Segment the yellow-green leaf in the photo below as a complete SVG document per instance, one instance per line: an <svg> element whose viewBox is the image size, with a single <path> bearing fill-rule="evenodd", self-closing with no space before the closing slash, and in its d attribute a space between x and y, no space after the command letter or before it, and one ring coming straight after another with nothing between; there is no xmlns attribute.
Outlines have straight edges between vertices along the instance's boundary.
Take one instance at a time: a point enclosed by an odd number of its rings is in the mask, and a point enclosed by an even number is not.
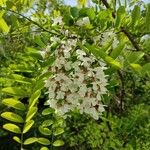
<svg viewBox="0 0 150 150"><path fill-rule="evenodd" d="M21 134L21 130L17 125L10 123L6 123L8 124L4 124L3 127L5 129L9 131L14 133Z"/></svg>
<svg viewBox="0 0 150 150"><path fill-rule="evenodd" d="M41 134L46 135L51 135L52 133L53 132L49 129L42 126L39 126L39 130Z"/></svg>
<svg viewBox="0 0 150 150"><path fill-rule="evenodd" d="M32 94L30 99L29 100L29 106L30 108L34 106L38 100L38 98L39 98L41 93L40 90L38 90Z"/></svg>
<svg viewBox="0 0 150 150"><path fill-rule="evenodd" d="M32 126L33 126L34 122L34 120L30 120L27 122L26 123L24 126L23 130L23 134L24 134L29 131Z"/></svg>
<svg viewBox="0 0 150 150"><path fill-rule="evenodd" d="M133 10L131 15L132 19L132 23L130 24L132 24L132 28L137 25L137 23L140 18L140 12L141 14L140 9L141 8L137 5L136 5Z"/></svg>
<svg viewBox="0 0 150 150"><path fill-rule="evenodd" d="M4 32L8 33L10 28L9 28L7 24L3 18L0 18L0 29Z"/></svg>
<svg viewBox="0 0 150 150"><path fill-rule="evenodd" d="M64 142L61 140L56 140L53 144L53 146L58 147L64 145Z"/></svg>
<svg viewBox="0 0 150 150"><path fill-rule="evenodd" d="M47 108L42 111L42 115L48 115L54 113L54 110L51 108Z"/></svg>
<svg viewBox="0 0 150 150"><path fill-rule="evenodd" d="M43 145L50 145L50 141L46 138L38 138L38 141L37 142Z"/></svg>
<svg viewBox="0 0 150 150"><path fill-rule="evenodd" d="M38 139L35 137L31 137L29 138L24 141L24 145L27 145L37 142Z"/></svg>
<svg viewBox="0 0 150 150"><path fill-rule="evenodd" d="M32 80L23 76L16 74L12 74L7 77L10 79L12 79L17 82L28 84L32 84Z"/></svg>
<svg viewBox="0 0 150 150"><path fill-rule="evenodd" d="M56 130L54 132L55 137L56 135L60 135L60 134L64 133L64 129L62 128L56 128Z"/></svg>
<svg viewBox="0 0 150 150"><path fill-rule="evenodd" d="M124 20L125 14L125 7L124 6L120 6L117 11L117 15L115 24L116 28L119 28Z"/></svg>
<svg viewBox="0 0 150 150"><path fill-rule="evenodd" d="M10 121L19 123L23 123L24 122L23 118L19 115L12 112L5 112L1 114L1 118L2 117Z"/></svg>
<svg viewBox="0 0 150 150"><path fill-rule="evenodd" d="M6 0L0 0L0 6L4 5L6 2Z"/></svg>
<svg viewBox="0 0 150 150"><path fill-rule="evenodd" d="M150 3L148 4L147 5L146 18L146 26L147 32L150 32Z"/></svg>
<svg viewBox="0 0 150 150"><path fill-rule="evenodd" d="M16 142L21 143L21 139L19 137L15 136L13 138Z"/></svg>
<svg viewBox="0 0 150 150"><path fill-rule="evenodd" d="M11 98L7 98L9 99L4 99L2 102L3 104L9 107L12 107L18 110L22 110L22 111L26 110L26 108L24 104L18 100Z"/></svg>
<svg viewBox="0 0 150 150"><path fill-rule="evenodd" d="M48 147L43 147L39 150L49 150Z"/></svg>
<svg viewBox="0 0 150 150"><path fill-rule="evenodd" d="M54 122L54 121L49 119L44 121L43 120L42 126L45 127L51 126Z"/></svg>
<svg viewBox="0 0 150 150"><path fill-rule="evenodd" d="M2 92L6 93L10 95L17 96L27 96L27 94L24 90L19 87L5 87L7 88L3 88L2 91Z"/></svg>
<svg viewBox="0 0 150 150"><path fill-rule="evenodd" d="M31 121L31 119L36 113L38 109L36 108L38 107L31 107L28 112L26 116L26 121L27 123L30 119Z"/></svg>

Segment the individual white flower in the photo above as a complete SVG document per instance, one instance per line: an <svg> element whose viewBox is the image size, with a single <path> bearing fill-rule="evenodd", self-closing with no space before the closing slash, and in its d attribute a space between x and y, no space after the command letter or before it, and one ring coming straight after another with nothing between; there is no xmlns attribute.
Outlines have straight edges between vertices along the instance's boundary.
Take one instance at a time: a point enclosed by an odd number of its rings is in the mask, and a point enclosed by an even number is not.
<svg viewBox="0 0 150 150"><path fill-rule="evenodd" d="M56 37L58 36L54 36L50 38L50 41L55 42L60 42L60 38Z"/></svg>
<svg viewBox="0 0 150 150"><path fill-rule="evenodd" d="M68 61L67 64L66 62L64 66L66 71L69 71L70 70L72 66L71 67L72 62Z"/></svg>
<svg viewBox="0 0 150 150"><path fill-rule="evenodd" d="M56 99L60 100L58 99L64 99L65 93L61 91L58 91L57 94Z"/></svg>
<svg viewBox="0 0 150 150"><path fill-rule="evenodd" d="M96 98L99 100L101 100L101 94L102 96L101 92L98 92Z"/></svg>
<svg viewBox="0 0 150 150"><path fill-rule="evenodd" d="M90 21L88 17L85 17L80 19L75 23L79 26L83 26L91 23L90 22Z"/></svg>
<svg viewBox="0 0 150 150"><path fill-rule="evenodd" d="M104 112L105 111L104 106L105 105L99 105L98 108L99 113L100 112Z"/></svg>
<svg viewBox="0 0 150 150"><path fill-rule="evenodd" d="M87 88L85 84L82 84L80 87L78 92L81 97L85 97L86 91L87 93Z"/></svg>
<svg viewBox="0 0 150 150"><path fill-rule="evenodd" d="M68 87L69 89L72 93L77 91L78 89L78 85L77 84L72 82Z"/></svg>
<svg viewBox="0 0 150 150"><path fill-rule="evenodd" d="M79 67L81 64L81 62L77 61L76 61L72 64L72 66L77 73L80 69Z"/></svg>
<svg viewBox="0 0 150 150"><path fill-rule="evenodd" d="M96 82L94 82L92 83L93 87L92 87L94 91L97 91L99 89L98 86Z"/></svg>
<svg viewBox="0 0 150 150"><path fill-rule="evenodd" d="M59 16L53 19L53 23L52 26L57 25L62 25L63 24L62 17L63 16Z"/></svg>

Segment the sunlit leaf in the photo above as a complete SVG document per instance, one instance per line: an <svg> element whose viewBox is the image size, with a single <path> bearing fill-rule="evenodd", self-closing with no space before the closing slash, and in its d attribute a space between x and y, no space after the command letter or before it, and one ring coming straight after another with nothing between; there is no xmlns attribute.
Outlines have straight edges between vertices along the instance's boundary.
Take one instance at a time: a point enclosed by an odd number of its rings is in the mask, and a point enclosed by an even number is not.
<svg viewBox="0 0 150 150"><path fill-rule="evenodd" d="M54 132L55 137L57 135L58 135L62 134L64 131L64 129L62 128L56 128L56 130Z"/></svg>
<svg viewBox="0 0 150 150"><path fill-rule="evenodd" d="M10 95L17 96L22 96L20 97L25 96L27 96L27 94L24 90L19 87L7 87L5 88L4 89L3 87L2 92L6 93Z"/></svg>
<svg viewBox="0 0 150 150"><path fill-rule="evenodd" d="M46 135L51 135L52 133L53 132L49 129L42 126L39 126L39 130L41 134Z"/></svg>
<svg viewBox="0 0 150 150"><path fill-rule="evenodd" d="M54 140L53 146L57 147L65 145L63 144L65 143L61 140L56 140L55 142Z"/></svg>
<svg viewBox="0 0 150 150"><path fill-rule="evenodd" d="M3 99L2 103L7 106L10 107L12 107L16 109L24 111L25 109L26 111L26 108L24 104L18 100L11 98L7 98L9 99Z"/></svg>
<svg viewBox="0 0 150 150"><path fill-rule="evenodd" d="M28 112L26 116L26 122L27 122L32 119L32 117L36 114L38 109L36 108L38 107L31 107Z"/></svg>
<svg viewBox="0 0 150 150"><path fill-rule="evenodd" d="M19 137L15 136L13 138L16 142L21 143L21 139Z"/></svg>
<svg viewBox="0 0 150 150"><path fill-rule="evenodd" d="M42 115L48 115L54 113L54 109L50 108L47 108L42 111Z"/></svg>
<svg viewBox="0 0 150 150"><path fill-rule="evenodd" d="M37 142L43 145L50 145L50 141L46 138L38 138L38 141Z"/></svg>
<svg viewBox="0 0 150 150"><path fill-rule="evenodd" d="M150 32L150 3L148 4L147 5L146 18L146 26L147 32Z"/></svg>
<svg viewBox="0 0 150 150"><path fill-rule="evenodd" d="M133 10L131 15L132 19L132 24L131 22L132 26L132 27L136 26L137 23L140 18L140 12L141 14L140 9L141 8L137 5L136 5Z"/></svg>
<svg viewBox="0 0 150 150"><path fill-rule="evenodd" d="M30 108L34 106L37 102L39 97L40 97L41 93L41 92L42 91L38 90L32 94L30 99L29 100L29 106Z"/></svg>
<svg viewBox="0 0 150 150"><path fill-rule="evenodd" d="M116 28L119 28L121 25L125 16L125 7L124 6L120 6L117 11L117 15L115 24Z"/></svg>
<svg viewBox="0 0 150 150"><path fill-rule="evenodd" d="M9 123L6 124L5 125L4 123L3 128L9 131L14 133L21 134L21 130L17 125Z"/></svg>
<svg viewBox="0 0 150 150"><path fill-rule="evenodd" d="M15 81L22 83L28 84L32 84L32 80L23 76L16 74L12 74L8 76L9 79L13 79Z"/></svg>
<svg viewBox="0 0 150 150"><path fill-rule="evenodd" d="M0 29L4 32L8 33L10 28L9 28L7 24L3 18L0 18Z"/></svg>
<svg viewBox="0 0 150 150"><path fill-rule="evenodd" d="M43 120L42 126L45 127L51 126L54 122L54 121L49 119L44 121Z"/></svg>
<svg viewBox="0 0 150 150"><path fill-rule="evenodd" d="M10 121L19 123L23 123L24 122L23 118L19 115L12 112L5 112L1 114L1 118L2 117Z"/></svg>
<svg viewBox="0 0 150 150"><path fill-rule="evenodd" d="M31 137L29 138L24 141L24 145L27 145L37 142L38 139L35 137Z"/></svg>
<svg viewBox="0 0 150 150"><path fill-rule="evenodd" d="M49 150L48 147L43 147L39 150Z"/></svg>
<svg viewBox="0 0 150 150"><path fill-rule="evenodd" d="M23 134L24 134L29 131L32 126L33 126L34 122L34 120L30 120L27 122L26 123L24 126L23 130Z"/></svg>

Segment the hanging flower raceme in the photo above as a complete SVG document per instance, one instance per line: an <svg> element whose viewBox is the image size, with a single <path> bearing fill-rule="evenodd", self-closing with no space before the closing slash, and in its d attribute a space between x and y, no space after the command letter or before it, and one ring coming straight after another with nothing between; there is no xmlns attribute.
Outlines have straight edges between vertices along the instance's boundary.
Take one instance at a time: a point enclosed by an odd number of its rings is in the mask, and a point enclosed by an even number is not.
<svg viewBox="0 0 150 150"><path fill-rule="evenodd" d="M79 110L81 114L84 113L88 114L95 119L99 119L99 114L104 111L104 107L101 102L102 95L107 93L107 88L106 90L107 80L104 71L106 69L105 64L101 61L96 60L94 56L86 53L81 49L77 45L78 38L75 34L73 37L69 36L67 37L71 37L64 40L56 39L60 42L60 46L55 50L54 54L56 59L53 65L49 69L54 75L45 81L45 85L48 89L49 100L46 103L56 110L60 115L66 116L66 113L72 110L77 109ZM51 40L52 41L57 38L52 37Z"/></svg>

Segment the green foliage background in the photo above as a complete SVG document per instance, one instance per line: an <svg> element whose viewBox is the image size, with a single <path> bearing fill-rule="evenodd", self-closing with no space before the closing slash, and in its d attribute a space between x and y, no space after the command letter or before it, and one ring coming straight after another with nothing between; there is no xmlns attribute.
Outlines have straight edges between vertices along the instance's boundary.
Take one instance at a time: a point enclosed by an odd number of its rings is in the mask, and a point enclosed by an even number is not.
<svg viewBox="0 0 150 150"><path fill-rule="evenodd" d="M79 7L64 6L63 1L49 0L2 0L0 3L0 92L0 150L7 150L12 149L17 150L22 148L32 150L62 149L69 150L117 150L148 150L150 146L150 101L150 61L150 5L137 1L119 1L111 0L109 3L105 0L93 0L94 7L87 7L85 0L78 1ZM52 26L52 17L61 14L65 24L64 28L76 33L88 41L85 45L79 44L81 48L99 59L103 59L107 63L108 67L107 74L109 74L109 84L108 86L109 94L104 96L103 103L108 106L97 122L85 114L82 115L77 112L71 112L71 117L64 119L54 113L54 110L44 105L47 99L46 90L44 86L44 80L51 76L51 72L43 74L43 70L47 69L55 61L51 54L57 47L57 43L50 43L50 38L54 35L60 36L61 27L57 26ZM118 34L119 43L115 49L111 49L112 41L108 41L102 48L98 43L94 46L92 37L101 34L105 31L113 31ZM84 17L89 17L90 24L80 27L76 27L76 21ZM41 52L46 48L48 44L51 45L45 58L42 57ZM123 49L126 44L128 49ZM45 125L44 120L48 125Z"/></svg>

